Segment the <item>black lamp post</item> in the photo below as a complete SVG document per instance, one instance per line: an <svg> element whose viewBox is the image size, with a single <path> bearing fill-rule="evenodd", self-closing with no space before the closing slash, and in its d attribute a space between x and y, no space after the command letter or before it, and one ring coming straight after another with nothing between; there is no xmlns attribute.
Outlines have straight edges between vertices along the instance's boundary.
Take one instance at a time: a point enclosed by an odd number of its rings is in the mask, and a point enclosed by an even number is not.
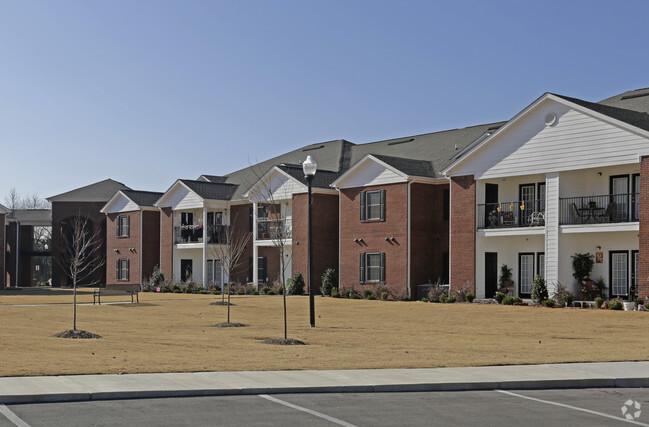
<svg viewBox="0 0 649 427"><path fill-rule="evenodd" d="M312 238L312 212L311 208L312 202L312 193L311 189L312 181L317 169L317 164L309 154L303 164L302 163L303 169L308 185L308 283L309 297L310 319L310 326L315 328L315 312L314 301L313 278L313 261Z"/></svg>

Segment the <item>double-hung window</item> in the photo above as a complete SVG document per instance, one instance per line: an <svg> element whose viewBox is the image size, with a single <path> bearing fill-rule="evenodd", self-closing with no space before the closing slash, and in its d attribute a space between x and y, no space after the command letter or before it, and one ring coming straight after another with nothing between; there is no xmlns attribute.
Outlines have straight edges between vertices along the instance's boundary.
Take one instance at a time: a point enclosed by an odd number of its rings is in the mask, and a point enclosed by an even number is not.
<svg viewBox="0 0 649 427"><path fill-rule="evenodd" d="M120 215L117 219L117 237L129 237L130 235L130 217L127 215Z"/></svg>
<svg viewBox="0 0 649 427"><path fill-rule="evenodd" d="M385 253L360 253L360 283L371 282L378 282L382 283L385 282Z"/></svg>
<svg viewBox="0 0 649 427"><path fill-rule="evenodd" d="M117 261L116 272L116 276L117 280L128 281L129 279L129 259L118 259Z"/></svg>
<svg viewBox="0 0 649 427"><path fill-rule="evenodd" d="M370 221L374 220L383 221L385 218L385 190L375 190L371 191L362 191L360 194L360 217L361 221Z"/></svg>

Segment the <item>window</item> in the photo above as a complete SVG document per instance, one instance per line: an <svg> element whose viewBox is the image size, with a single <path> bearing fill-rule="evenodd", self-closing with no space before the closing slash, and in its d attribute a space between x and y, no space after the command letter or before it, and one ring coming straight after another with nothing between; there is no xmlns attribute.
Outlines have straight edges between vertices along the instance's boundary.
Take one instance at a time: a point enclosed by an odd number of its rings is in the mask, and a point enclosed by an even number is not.
<svg viewBox="0 0 649 427"><path fill-rule="evenodd" d="M129 237L130 235L130 217L127 215L120 215L117 219L117 237Z"/></svg>
<svg viewBox="0 0 649 427"><path fill-rule="evenodd" d="M258 282L262 283L266 283L268 281L267 274L267 257L258 257L258 266L257 270L258 274ZM249 275L248 282L253 282L253 259L251 256L249 259Z"/></svg>
<svg viewBox="0 0 649 427"><path fill-rule="evenodd" d="M631 268L632 274L631 283L633 287L634 296L637 296L639 289L638 290L639 282L639 250L632 250L632 256L631 261L633 265L632 270Z"/></svg>
<svg viewBox="0 0 649 427"><path fill-rule="evenodd" d="M385 282L385 253L360 253L360 283L369 282Z"/></svg>
<svg viewBox="0 0 649 427"><path fill-rule="evenodd" d="M629 272L628 265L628 251L610 251L610 278L611 292L613 296L626 296L628 292L628 276Z"/></svg>
<svg viewBox="0 0 649 427"><path fill-rule="evenodd" d="M181 225L193 225L193 213L189 212L181 212Z"/></svg>
<svg viewBox="0 0 649 427"><path fill-rule="evenodd" d="M531 294L533 278L534 278L534 253L519 253L519 294L522 296L529 297Z"/></svg>
<svg viewBox="0 0 649 427"><path fill-rule="evenodd" d="M362 191L360 194L360 217L361 221L365 221L378 220L383 221L385 217L385 190L376 190L372 191Z"/></svg>
<svg viewBox="0 0 649 427"><path fill-rule="evenodd" d="M541 252L537 254L537 273L541 278L545 279L545 253Z"/></svg>
<svg viewBox="0 0 649 427"><path fill-rule="evenodd" d="M221 260L207 260L207 283L213 283L218 286L222 286L222 265Z"/></svg>
<svg viewBox="0 0 649 427"><path fill-rule="evenodd" d="M129 279L129 260L127 259L118 259L117 261L116 272L116 276L117 280L128 281Z"/></svg>

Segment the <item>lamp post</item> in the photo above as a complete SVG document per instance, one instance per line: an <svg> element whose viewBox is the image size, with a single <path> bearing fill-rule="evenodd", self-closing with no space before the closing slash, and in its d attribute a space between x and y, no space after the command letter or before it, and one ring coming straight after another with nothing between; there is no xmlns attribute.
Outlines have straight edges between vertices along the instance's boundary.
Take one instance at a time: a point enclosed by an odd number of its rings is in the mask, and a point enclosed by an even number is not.
<svg viewBox="0 0 649 427"><path fill-rule="evenodd" d="M309 154L303 164L302 164L305 177L308 184L308 282L309 298L310 320L310 326L315 328L315 312L313 286L313 261L312 238L312 211L311 207L312 203L312 189L311 191L312 181L317 169L317 164Z"/></svg>

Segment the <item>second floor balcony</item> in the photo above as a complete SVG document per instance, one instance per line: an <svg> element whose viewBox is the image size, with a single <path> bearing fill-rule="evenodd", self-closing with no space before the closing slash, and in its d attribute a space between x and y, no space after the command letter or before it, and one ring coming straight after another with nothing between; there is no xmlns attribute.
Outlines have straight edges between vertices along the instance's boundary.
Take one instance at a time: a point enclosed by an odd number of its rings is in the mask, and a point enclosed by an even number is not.
<svg viewBox="0 0 649 427"><path fill-rule="evenodd" d="M638 221L639 215L638 193L629 193L625 194L613 194L559 198L559 225L567 225L621 223ZM477 229L485 229L545 226L546 214L545 208L546 200L537 200L512 201L482 204L478 205L477 214Z"/></svg>
<svg viewBox="0 0 649 427"><path fill-rule="evenodd" d="M256 240L264 240L281 241L285 242L292 238L292 224L290 220L284 219L266 218L257 218L257 231Z"/></svg>
<svg viewBox="0 0 649 427"><path fill-rule="evenodd" d="M175 226L174 242L177 244L190 243L203 243L204 237L204 230L206 235L208 244L227 244L228 230L229 226L221 225L208 225L206 229L200 223L199 225L192 224L188 225Z"/></svg>

